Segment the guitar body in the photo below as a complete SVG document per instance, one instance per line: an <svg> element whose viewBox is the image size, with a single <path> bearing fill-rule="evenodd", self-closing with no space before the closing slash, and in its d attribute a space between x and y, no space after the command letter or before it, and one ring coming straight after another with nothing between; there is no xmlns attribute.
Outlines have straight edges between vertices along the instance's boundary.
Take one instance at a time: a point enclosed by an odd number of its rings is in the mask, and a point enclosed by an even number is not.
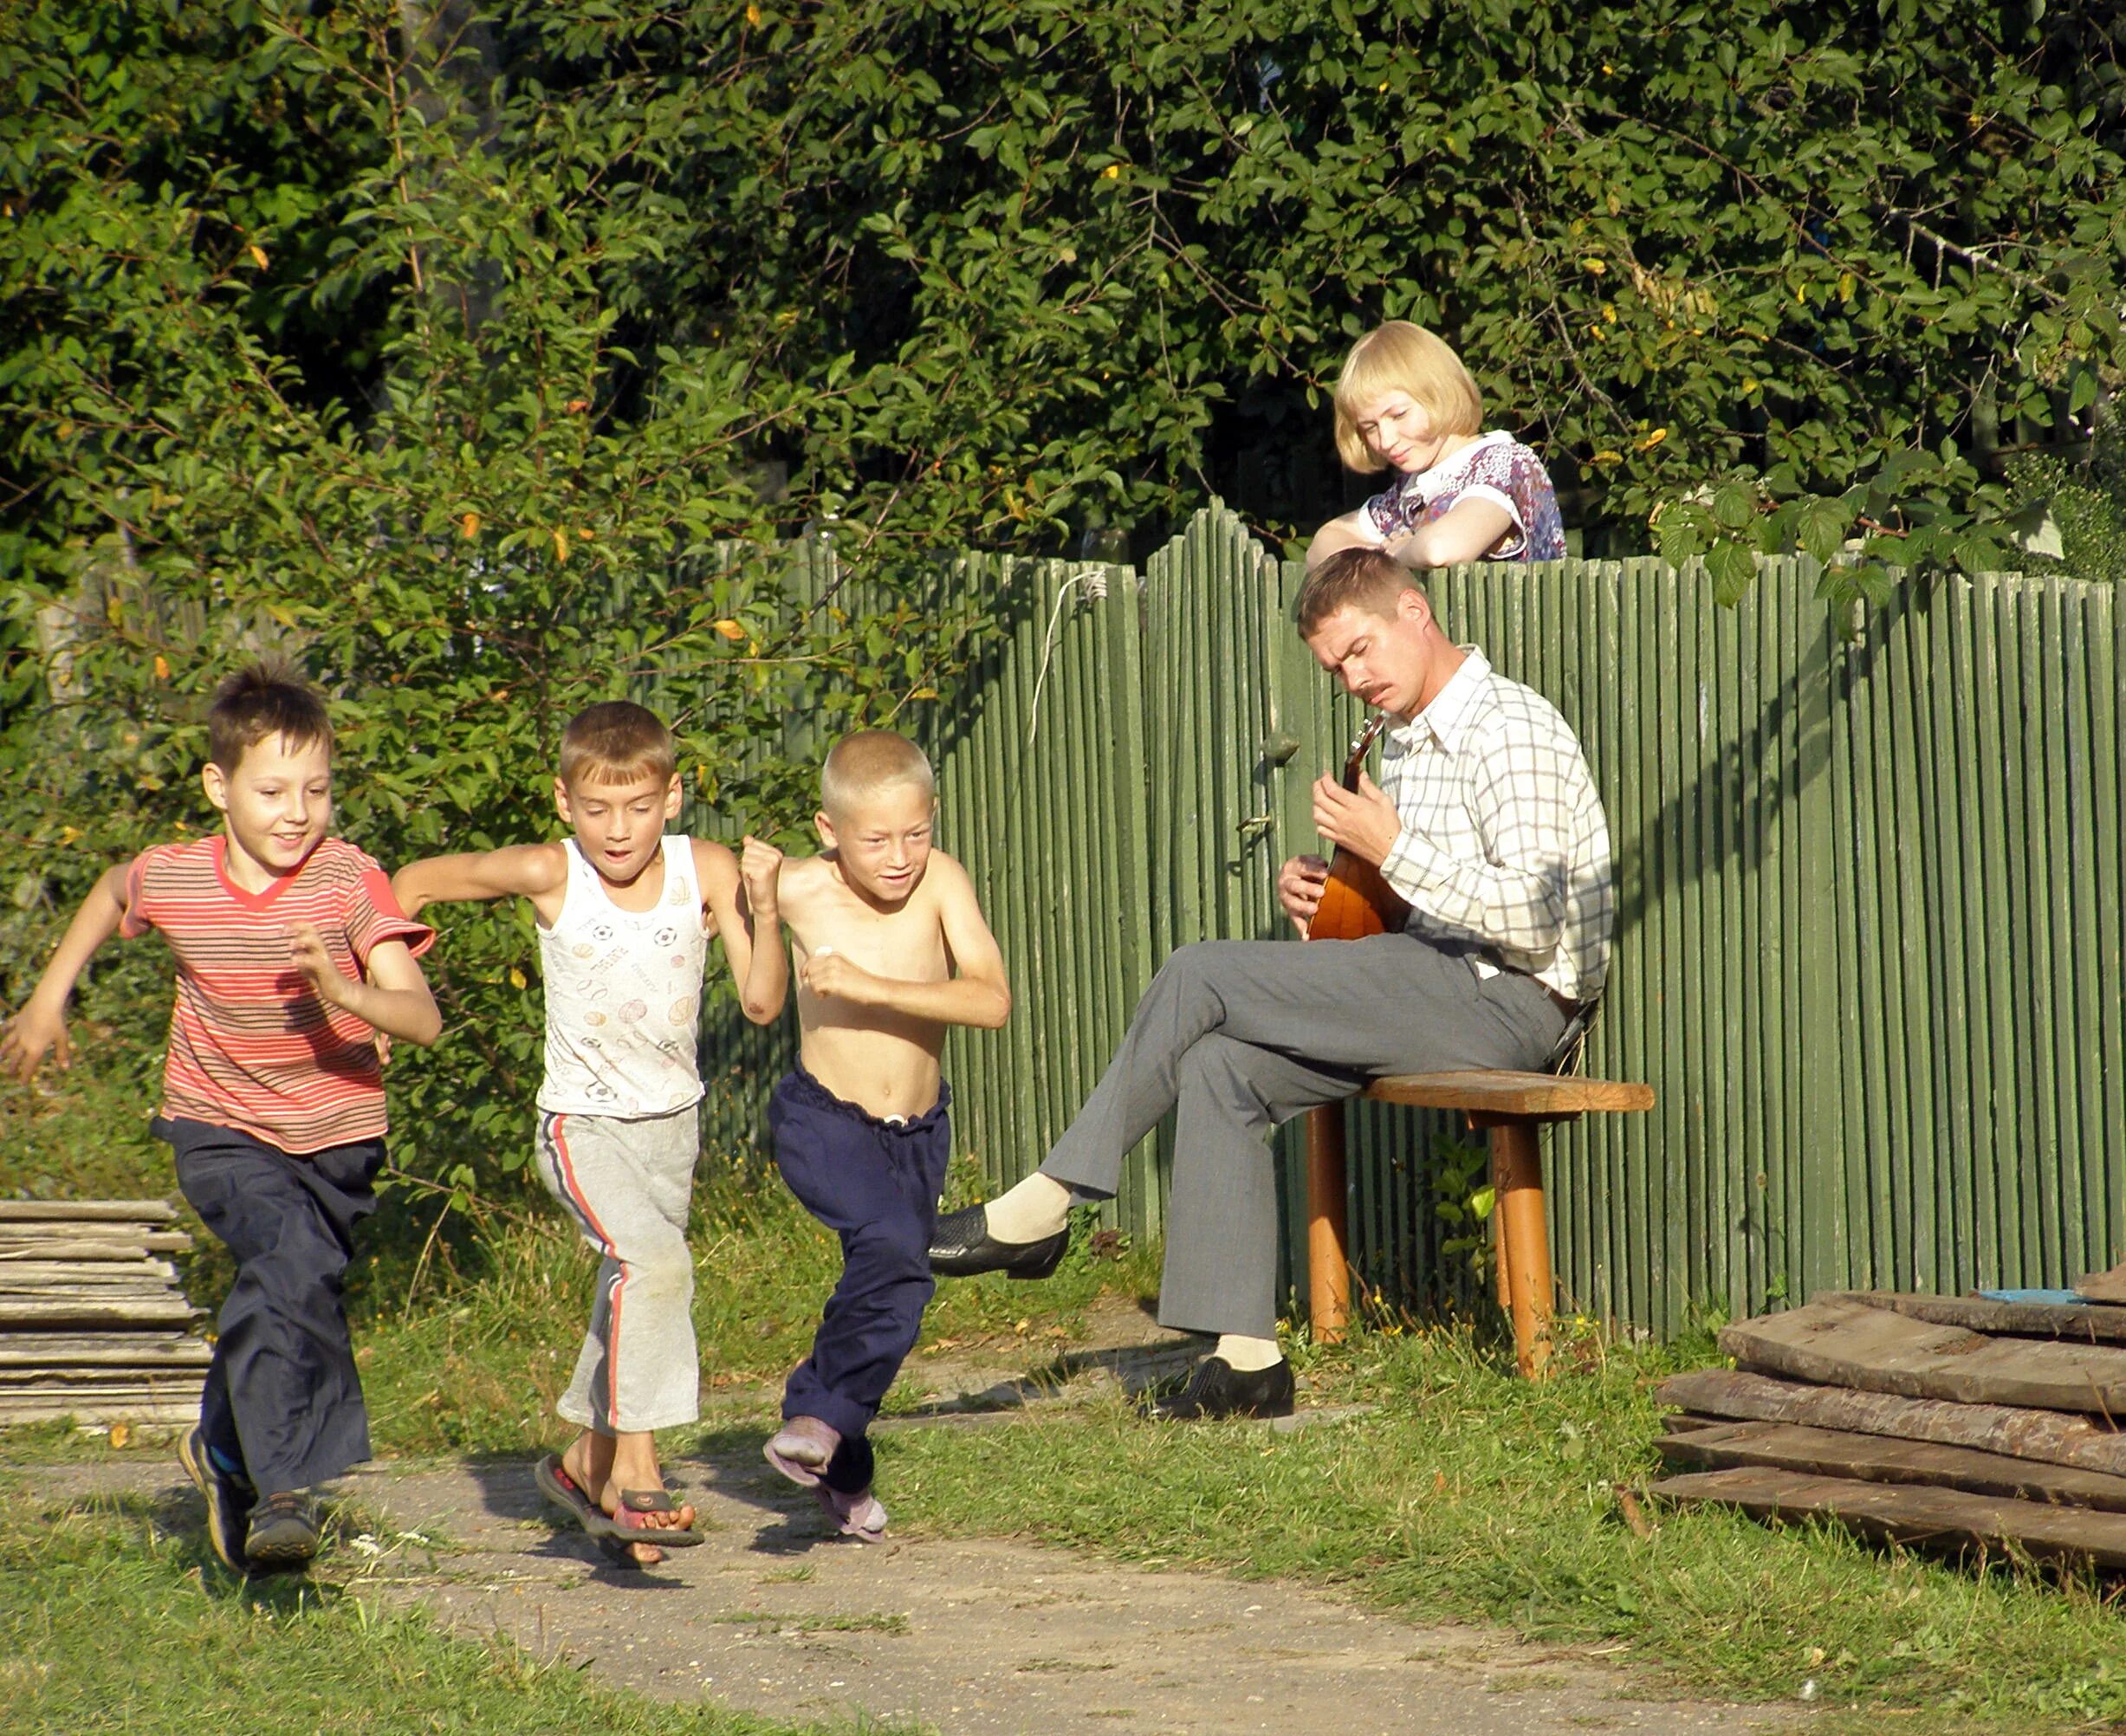
<svg viewBox="0 0 2126 1736"><path fill-rule="evenodd" d="M1402 929L1410 907L1388 885L1377 867L1340 845L1334 855L1319 906L1308 927L1308 940L1354 940ZM1344 789L1356 793L1367 753L1391 720L1384 712L1370 719L1351 748L1340 781Z"/></svg>

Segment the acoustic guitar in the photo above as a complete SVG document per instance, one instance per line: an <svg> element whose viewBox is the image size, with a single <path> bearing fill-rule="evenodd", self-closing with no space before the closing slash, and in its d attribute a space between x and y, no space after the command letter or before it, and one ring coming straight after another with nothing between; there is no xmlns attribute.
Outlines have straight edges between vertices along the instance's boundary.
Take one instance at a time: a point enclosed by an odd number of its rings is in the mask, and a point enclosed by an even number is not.
<svg viewBox="0 0 2126 1736"><path fill-rule="evenodd" d="M1319 905L1308 928L1307 939L1354 940L1402 929L1409 910L1408 904L1390 888L1377 867L1344 847L1337 847ZM1353 743L1340 780L1343 789L1356 794L1369 751L1393 720L1384 711L1371 717Z"/></svg>

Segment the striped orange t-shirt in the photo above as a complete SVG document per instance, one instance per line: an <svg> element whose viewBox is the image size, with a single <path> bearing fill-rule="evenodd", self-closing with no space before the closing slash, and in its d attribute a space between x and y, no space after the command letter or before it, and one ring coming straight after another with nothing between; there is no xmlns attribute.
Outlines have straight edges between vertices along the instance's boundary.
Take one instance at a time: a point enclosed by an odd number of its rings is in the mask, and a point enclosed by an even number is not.
<svg viewBox="0 0 2126 1736"><path fill-rule="evenodd" d="M163 1115L237 1129L295 1155L383 1136L387 1123L380 1066L370 1025L319 998L289 960L289 935L298 922L315 924L341 975L358 981L373 947L393 939L409 942L416 956L433 942L432 930L403 915L383 871L368 855L341 839L326 839L295 871L256 894L242 890L226 874L226 837L152 847L134 859L126 879L121 934L160 930L177 958L178 980L165 1063Z"/></svg>

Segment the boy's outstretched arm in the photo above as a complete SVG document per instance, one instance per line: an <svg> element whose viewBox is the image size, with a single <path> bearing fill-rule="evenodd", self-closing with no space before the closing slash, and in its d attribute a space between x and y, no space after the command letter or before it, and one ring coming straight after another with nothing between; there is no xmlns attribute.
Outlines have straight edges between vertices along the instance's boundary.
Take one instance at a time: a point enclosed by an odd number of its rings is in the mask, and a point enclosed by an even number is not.
<svg viewBox="0 0 2126 1736"><path fill-rule="evenodd" d="M815 995L839 998L936 1022L995 1029L1006 1023L1013 1000L1001 956L963 865L943 852L932 852L925 881L937 886L941 923L955 974L945 981L927 982L882 977L833 952L812 954L803 968L803 982Z"/></svg>
<svg viewBox="0 0 2126 1736"><path fill-rule="evenodd" d="M343 976L332 959L321 933L312 924L301 922L290 929L290 961L321 1000L351 1013L380 1033L427 1047L440 1035L441 1018L424 975L406 942L394 939L377 942L364 962L366 981Z"/></svg>
<svg viewBox="0 0 2126 1736"><path fill-rule="evenodd" d="M56 1048L57 1064L63 1069L71 1066L72 1050L65 1020L66 1002L83 968L99 947L118 931L125 915L124 891L130 865L120 864L106 870L80 907L28 1001L0 1034L0 1066L25 1082L34 1075L46 1053Z"/></svg>
<svg viewBox="0 0 2126 1736"><path fill-rule="evenodd" d="M780 933L779 888L783 852L749 834L742 841L742 854L736 856L726 845L707 840L692 840L697 875L712 913L742 1009L749 1021L762 1026L773 1022L781 1012L788 989L788 957Z"/></svg>
<svg viewBox="0 0 2126 1736"><path fill-rule="evenodd" d="M437 902L481 901L522 895L540 901L556 897L567 889L567 857L561 845L552 842L425 858L401 867L391 879L394 895L405 916L416 917L427 904ZM541 905L541 916L551 916Z"/></svg>

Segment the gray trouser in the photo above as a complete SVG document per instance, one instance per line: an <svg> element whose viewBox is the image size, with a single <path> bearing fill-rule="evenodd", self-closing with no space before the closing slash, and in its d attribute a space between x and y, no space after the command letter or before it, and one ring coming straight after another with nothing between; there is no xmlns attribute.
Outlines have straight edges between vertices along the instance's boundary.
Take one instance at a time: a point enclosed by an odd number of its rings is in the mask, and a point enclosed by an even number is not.
<svg viewBox="0 0 2126 1736"><path fill-rule="evenodd" d="M1181 948L1166 961L1139 1004L1126 1034L1089 1099L1040 1167L1044 1174L1092 1198L1114 1195L1126 1154L1172 1109L1177 1115L1159 1320L1176 1329L1265 1337L1274 1335L1277 1216L1269 1130L1313 1106L1352 1096L1379 1075L1471 1068L1539 1068L1563 1035L1566 1016L1539 982L1515 972L1478 977L1466 955L1403 934L1351 942L1206 942Z"/></svg>
<svg viewBox="0 0 2126 1736"><path fill-rule="evenodd" d="M691 1106L666 1115L632 1118L541 1111L537 1145L541 1177L574 1218L587 1242L601 1254L592 1316L571 1383L555 1407L563 1418L602 1434L653 1430L692 1422L698 1418L699 1364L690 1313L694 1270L685 1236L693 1176L699 1149L698 1112Z"/></svg>

